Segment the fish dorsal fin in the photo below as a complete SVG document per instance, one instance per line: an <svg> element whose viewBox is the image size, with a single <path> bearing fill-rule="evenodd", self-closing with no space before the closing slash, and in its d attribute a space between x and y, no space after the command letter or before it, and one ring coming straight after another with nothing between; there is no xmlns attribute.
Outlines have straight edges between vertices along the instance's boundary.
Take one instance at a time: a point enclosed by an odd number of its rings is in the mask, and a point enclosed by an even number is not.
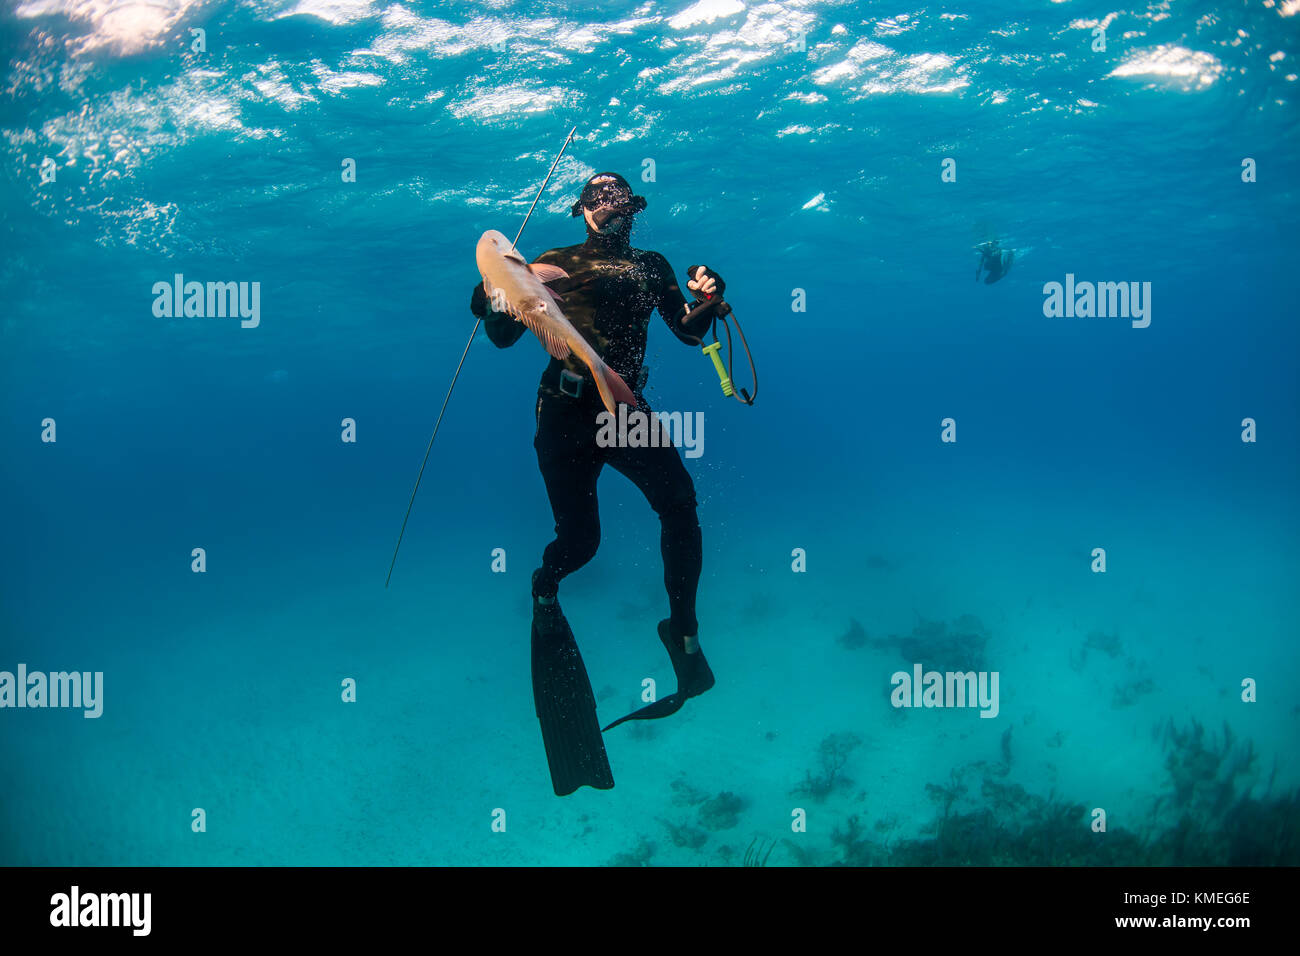
<svg viewBox="0 0 1300 956"><path fill-rule="evenodd" d="M549 354L556 359L561 360L568 358L571 353L569 346L561 339L549 332L544 332L543 344Z"/></svg>
<svg viewBox="0 0 1300 956"><path fill-rule="evenodd" d="M520 321L535 334L543 346L552 357L562 360L570 355L571 351L567 343L546 328L542 321L542 316L538 311L528 310L519 315Z"/></svg>
<svg viewBox="0 0 1300 956"><path fill-rule="evenodd" d="M533 263L529 267L535 276L544 283L560 278L568 278L568 273L560 267L555 265L540 263Z"/></svg>

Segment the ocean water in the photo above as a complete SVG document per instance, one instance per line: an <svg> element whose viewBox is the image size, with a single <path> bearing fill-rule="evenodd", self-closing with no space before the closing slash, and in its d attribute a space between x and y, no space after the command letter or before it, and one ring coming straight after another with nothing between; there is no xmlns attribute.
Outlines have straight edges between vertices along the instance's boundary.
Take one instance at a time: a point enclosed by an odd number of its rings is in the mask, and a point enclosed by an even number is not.
<svg viewBox="0 0 1300 956"><path fill-rule="evenodd" d="M746 3L490 3L17 0L0 17L4 57L0 354L0 670L102 672L101 716L73 708L0 708L0 863L45 865L424 864L1298 863L1300 542L1297 357L1299 3ZM546 357L531 337L499 351L478 334L446 411L388 589L384 578L428 436L470 331L475 241L486 228L514 235L570 128L577 130L518 244L528 258L583 237L567 208L592 172L620 170L648 200L632 243L719 272L753 350L762 386L753 408L724 398L709 360L651 321L649 399L659 408L704 414L704 453L689 460L705 539L699 634L719 683L670 719L616 727L606 741L617 787L554 797L529 688L529 577L553 528L531 441L536 383ZM666 615L656 518L630 483L608 470L600 483L603 546L560 590L606 721L633 708L645 677L673 687L654 624ZM893 674L922 669L998 673L997 716L969 707L893 707ZM155 315L155 284L188 281L259 283L258 320ZM1146 318L1045 315L1047 284L1137 282ZM998 283L973 282L974 245L996 237L1017 258Z"/></svg>

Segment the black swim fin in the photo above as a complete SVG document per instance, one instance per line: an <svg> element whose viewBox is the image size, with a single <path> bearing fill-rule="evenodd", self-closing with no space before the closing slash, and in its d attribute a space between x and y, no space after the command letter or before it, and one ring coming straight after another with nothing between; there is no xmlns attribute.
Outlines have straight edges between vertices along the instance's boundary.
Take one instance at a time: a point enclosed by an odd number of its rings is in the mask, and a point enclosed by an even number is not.
<svg viewBox="0 0 1300 956"><path fill-rule="evenodd" d="M595 699L575 638L558 604L543 605L534 601L531 646L534 699L556 796L568 795L584 785L599 789L612 789L614 783L597 716Z"/></svg>
<svg viewBox="0 0 1300 956"><path fill-rule="evenodd" d="M603 732L630 720L659 719L676 713L689 698L700 695L714 686L715 678L702 651L692 654L686 654L683 636L672 627L670 620L663 620L658 625L659 636L669 655L677 680L677 691L616 720L603 728Z"/></svg>

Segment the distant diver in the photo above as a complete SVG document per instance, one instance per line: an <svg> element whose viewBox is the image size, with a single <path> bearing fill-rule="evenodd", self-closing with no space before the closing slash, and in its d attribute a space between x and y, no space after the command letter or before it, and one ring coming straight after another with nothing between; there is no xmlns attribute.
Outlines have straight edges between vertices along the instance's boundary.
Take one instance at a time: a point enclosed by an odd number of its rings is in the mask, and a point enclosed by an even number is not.
<svg viewBox="0 0 1300 956"><path fill-rule="evenodd" d="M596 479L607 464L634 482L661 522L661 549L670 615L657 628L678 680L676 691L618 720L664 718L715 683L697 638L696 593L702 565L702 541L693 482L675 446L605 447L598 443L597 414L606 411L590 366L566 349L557 349L541 378L536 405L534 446L555 521L555 539L545 547L541 566L533 573L532 671L535 703L556 795L565 795L584 785L603 790L614 786L589 681L573 635L556 599L560 581L592 560L600 542ZM646 412L644 363L650 315L656 308L682 343L696 345L709 326L710 317L683 323L689 306L664 255L630 246L633 217L647 206L620 174L602 173L592 176L569 211L586 223L586 242L545 252L530 266L574 328L596 352L599 369L609 368L634 394L636 409ZM526 331L527 307L511 306L518 316L496 311L489 291L481 283L474 286L470 310L483 318L488 338L501 349L513 345ZM687 288L705 295L721 295L725 284L715 272L703 266L691 267Z"/></svg>
<svg viewBox="0 0 1300 956"><path fill-rule="evenodd" d="M1002 278L1009 270L1014 260L1014 250L1002 250L997 239L993 239L976 246L976 251L980 258L977 266L975 280L979 280L981 272L985 273L984 284L991 284Z"/></svg>

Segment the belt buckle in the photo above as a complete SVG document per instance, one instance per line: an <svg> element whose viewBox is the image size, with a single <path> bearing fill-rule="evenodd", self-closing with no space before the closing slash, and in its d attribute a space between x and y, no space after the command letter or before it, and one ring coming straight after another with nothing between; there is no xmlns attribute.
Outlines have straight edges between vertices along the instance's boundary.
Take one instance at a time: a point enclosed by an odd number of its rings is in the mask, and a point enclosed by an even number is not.
<svg viewBox="0 0 1300 956"><path fill-rule="evenodd" d="M559 380L559 390L562 394L570 397L576 399L580 397L585 383L582 377L566 369L561 369ZM566 383L572 384L572 390L566 387Z"/></svg>

